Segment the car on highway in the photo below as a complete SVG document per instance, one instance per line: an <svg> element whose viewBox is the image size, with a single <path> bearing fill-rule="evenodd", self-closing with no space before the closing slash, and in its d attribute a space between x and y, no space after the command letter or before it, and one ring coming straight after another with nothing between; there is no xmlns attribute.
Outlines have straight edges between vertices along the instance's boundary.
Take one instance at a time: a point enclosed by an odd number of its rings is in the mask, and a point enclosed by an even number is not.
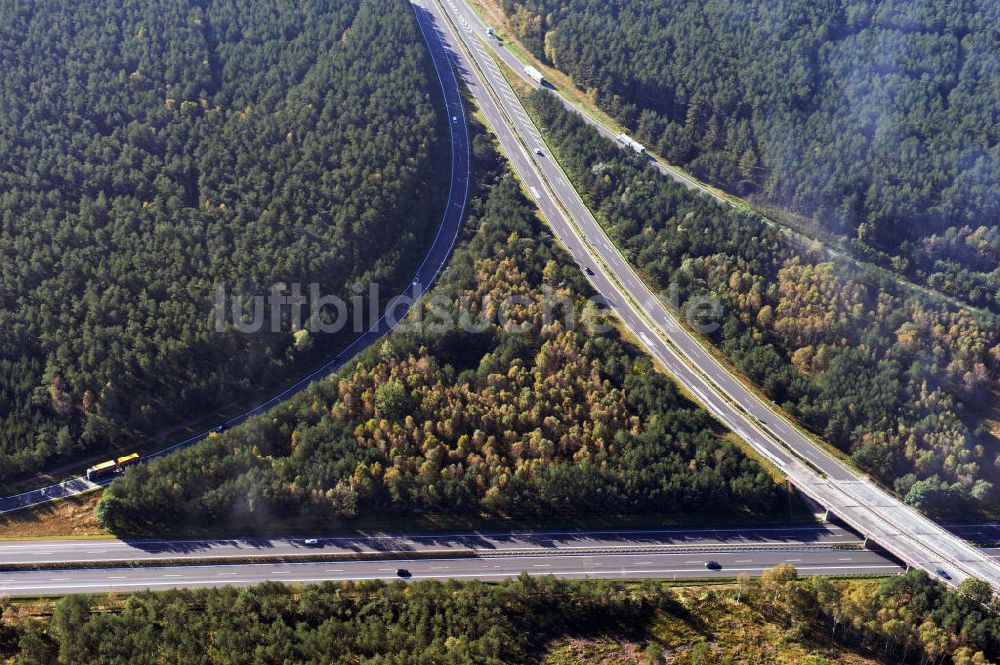
<svg viewBox="0 0 1000 665"><path fill-rule="evenodd" d="M651 291L626 265L622 270L610 264L601 271L617 278L614 283L600 284L602 292L622 298L626 325L632 332L639 332L632 320L646 319L668 338L648 343L655 356L671 344L678 360L691 371L674 373L688 389L707 390L713 397L699 393L700 401L727 424L747 424L753 433L742 438L757 451L771 458L775 445L787 448L797 457L811 462L786 467L788 480L837 515L845 516L850 527L862 531L890 526L878 545L907 561L936 560L947 566L967 570L965 559L995 585L1000 584L1000 565L976 553L971 545L937 525L925 524L917 536L901 500L877 486L793 427L782 426L782 417L773 409L759 408L756 396L741 387L739 375L705 352L697 339L662 313ZM471 92L483 108L490 108L506 131L495 133L509 155L537 140L529 124L514 121L519 107L500 77L490 77L486 72L494 66L490 55L478 44L474 32L457 30L444 34L449 47L456 52L463 47L478 67L473 68L478 85ZM552 218L550 228L571 248L579 228L594 228L598 223L573 187L551 188L543 196L553 205L561 205L568 214ZM748 412L755 409L776 422L782 431L772 433L777 441L762 436L758 429L771 430L772 426L758 426ZM461 22L457 2L437 3L451 21ZM530 158L516 167L522 176L541 176ZM646 151L624 133L617 140L637 153ZM542 86L542 75L533 67L524 73ZM592 121L607 134L615 131ZM950 553L941 557L942 548Z"/></svg>
<svg viewBox="0 0 1000 665"><path fill-rule="evenodd" d="M722 565L718 561L710 560L705 563L705 567L710 570L722 570Z"/></svg>
<svg viewBox="0 0 1000 665"><path fill-rule="evenodd" d="M536 147L534 151L536 155L541 156L544 154L541 148L540 147Z"/></svg>
<svg viewBox="0 0 1000 665"><path fill-rule="evenodd" d="M584 269L587 275L592 276L595 274L593 270L588 266L584 268Z"/></svg>
<svg viewBox="0 0 1000 665"><path fill-rule="evenodd" d="M457 116L452 116L452 123L454 124L458 124L458 120Z"/></svg>
<svg viewBox="0 0 1000 665"><path fill-rule="evenodd" d="M220 434L226 431L227 427L227 423L223 423L213 428L212 432L216 434Z"/></svg>
<svg viewBox="0 0 1000 665"><path fill-rule="evenodd" d="M303 545L309 547L319 547L320 543L319 539L315 538L308 538L303 540Z"/></svg>
<svg viewBox="0 0 1000 665"><path fill-rule="evenodd" d="M402 578L408 578L412 576L411 572L405 568L398 568L395 572L396 576Z"/></svg>
<svg viewBox="0 0 1000 665"><path fill-rule="evenodd" d="M940 567L936 567L936 572L939 576L946 580L951 580L951 575L947 571Z"/></svg>

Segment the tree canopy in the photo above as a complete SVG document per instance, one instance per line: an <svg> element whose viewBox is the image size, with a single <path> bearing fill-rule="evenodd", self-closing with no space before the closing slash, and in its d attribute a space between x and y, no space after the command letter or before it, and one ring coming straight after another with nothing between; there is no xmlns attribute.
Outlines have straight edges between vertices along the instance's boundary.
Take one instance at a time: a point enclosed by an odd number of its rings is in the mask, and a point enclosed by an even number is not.
<svg viewBox="0 0 1000 665"><path fill-rule="evenodd" d="M1000 354L1000 323L995 315L970 311L904 287L881 271L865 270L788 236L755 214L723 207L660 175L646 160L619 149L548 93L536 92L529 100L554 150L607 231L628 257L662 290L675 286L682 303L702 294L713 294L725 305L720 327L710 336L736 365L780 405L922 509L963 511L973 505L995 511L998 443L983 424L995 402Z"/></svg>
<svg viewBox="0 0 1000 665"><path fill-rule="evenodd" d="M636 132L641 141L705 179L792 214L783 216L795 225L808 215L823 233L846 237L864 254L974 305L1000 310L1000 14L994 1L947 2L939 0L840 0L820 3L797 0L502 0L514 30L531 52L564 71L605 110Z"/></svg>
<svg viewBox="0 0 1000 665"><path fill-rule="evenodd" d="M953 665L987 665L1000 661L1000 621L965 591L951 592L918 571L882 580L800 579L795 569L786 564L764 572L760 579L741 578L730 586L672 588L660 581L563 580L525 575L491 585L476 581L331 582L295 588L270 582L252 587L140 592L124 598L68 596L52 604L35 602L20 609L0 599L0 655L19 665L192 662L221 665L266 664L464 664L487 665L578 662L624 662L662 665L668 653L672 662L695 665L786 663L875 665L884 662Z"/></svg>
<svg viewBox="0 0 1000 665"><path fill-rule="evenodd" d="M136 438L233 404L283 380L330 347L332 335L313 345L294 343L293 330L253 335L214 330L213 300L220 285L232 294L267 294L276 283L321 283L325 292L344 294L352 280L398 281L419 262L439 219L448 177L439 86L410 6L390 0L179 3L59 0L43 3L15 0L0 7L0 286L0 480L27 473L60 456L90 456L108 448L130 451Z"/></svg>
<svg viewBox="0 0 1000 665"><path fill-rule="evenodd" d="M246 530L264 519L293 517L330 528L333 520L431 514L496 519L511 516L543 517L596 514L671 514L712 512L719 519L749 511L762 514L788 509L783 487L728 440L707 413L683 397L672 382L614 331L591 336L580 314L591 291L578 270L545 231L511 173L504 171L484 135L476 138L477 190L463 229L464 238L432 295L457 322L461 309L483 329L417 327L395 331L330 379L319 381L276 410L182 452L131 470L107 489L97 511L104 524L124 534L210 526ZM545 318L549 302L571 309L577 316Z"/></svg>

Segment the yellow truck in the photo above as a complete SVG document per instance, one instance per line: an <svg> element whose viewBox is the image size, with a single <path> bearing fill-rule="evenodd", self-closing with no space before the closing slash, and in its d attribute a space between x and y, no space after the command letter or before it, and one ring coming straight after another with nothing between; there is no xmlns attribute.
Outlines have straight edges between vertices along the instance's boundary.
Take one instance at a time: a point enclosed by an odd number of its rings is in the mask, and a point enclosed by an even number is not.
<svg viewBox="0 0 1000 665"><path fill-rule="evenodd" d="M87 479L91 481L96 481L121 472L126 468L139 462L140 458L139 453L133 453L128 455L120 457L100 463L88 468L86 472Z"/></svg>

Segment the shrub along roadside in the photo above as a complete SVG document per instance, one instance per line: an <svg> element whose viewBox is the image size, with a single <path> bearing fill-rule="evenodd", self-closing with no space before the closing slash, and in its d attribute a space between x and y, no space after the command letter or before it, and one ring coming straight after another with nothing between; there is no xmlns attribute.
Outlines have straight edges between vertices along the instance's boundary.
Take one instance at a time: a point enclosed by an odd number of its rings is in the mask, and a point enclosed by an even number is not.
<svg viewBox="0 0 1000 665"><path fill-rule="evenodd" d="M742 579L734 585L678 588L659 581L573 581L523 576L499 583L418 581L413 583L333 582L295 588L269 582L255 587L136 593L124 599L72 596L51 604L25 601L4 610L0 634L0 656L13 656L18 664L204 662L224 664L261 663L555 663L569 651L573 662L600 662L599 655L645 654L645 663L660 663L667 652L679 663L841 662L854 664L884 662L983 665L999 660L1000 618L983 610L975 583L951 592L919 571L883 580L798 579L795 569L787 565L766 572L760 580Z"/></svg>

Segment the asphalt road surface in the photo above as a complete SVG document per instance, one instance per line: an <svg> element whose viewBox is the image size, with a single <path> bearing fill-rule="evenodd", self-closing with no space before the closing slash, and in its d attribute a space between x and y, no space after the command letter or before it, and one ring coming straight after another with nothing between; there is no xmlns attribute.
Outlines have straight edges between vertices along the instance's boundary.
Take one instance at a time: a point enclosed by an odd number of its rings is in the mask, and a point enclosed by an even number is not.
<svg viewBox="0 0 1000 665"><path fill-rule="evenodd" d="M469 61L430 0L414 0L414 8L441 76L449 113L464 118L456 84L451 92L442 64L451 56L508 155L560 239L588 272L589 279L646 347L717 416L786 473L805 492L901 558L931 571L935 565L949 565L955 582L972 573L996 583L994 561L856 475L801 434L748 391L684 332L617 253L554 161L534 152L543 144L538 133L478 41L467 34L462 38L477 62ZM495 579L524 572L573 576L684 577L729 576L743 572L754 574L787 560L806 574L898 573L900 566L871 551L801 550L716 552L710 557L723 565L722 573L705 569L705 554L652 552L567 554L568 542L587 542L585 549L601 549L621 541L624 534L522 534L516 537L537 548L539 538L558 541L553 553L537 556L500 554L482 534L473 535L480 545L495 551L472 558L403 559L357 562L243 564L19 572L0 572L0 593L25 594L251 583L267 579L294 580L395 578L395 568L409 568L414 580L422 577ZM135 549L152 558L177 558L177 549L209 553L199 555L212 558L227 550L302 549L304 543L265 541L108 544L116 541L41 541L27 544L29 558L62 562L69 556L144 558ZM464 123L454 123L453 147L463 141L464 177L453 177L452 189L460 182L462 207L453 198L444 217L454 214L454 231L444 247L445 224L416 280L431 283L451 250L468 187L468 141ZM382 546L378 540L359 543L323 539L318 550ZM664 539L663 533L627 534L625 542ZM279 396L244 415L260 413L286 397ZM8 546L3 555L11 562L26 554ZM437 547L422 537L410 537L415 546ZM369 333L380 336L387 331L377 327ZM450 55L441 43L451 44Z"/></svg>
<svg viewBox="0 0 1000 665"><path fill-rule="evenodd" d="M434 25L452 49L461 74L505 152L561 242L584 269L591 283L610 303L610 307L647 350L715 416L781 470L800 491L903 560L933 574L940 568L947 572L953 585L972 575L986 580L1000 591L1000 565L860 475L818 445L758 397L718 361L692 334L686 331L619 253L547 150L540 135L485 47L485 30L479 21L463 13L463 0L412 0L422 24Z"/></svg>
<svg viewBox="0 0 1000 665"><path fill-rule="evenodd" d="M72 564L102 562L110 563L243 558L396 554L437 552L570 554L582 552L696 549L700 550L834 548L859 547L863 541L856 533L833 524L716 528L585 529L517 531L474 531L410 534L368 533L283 537L246 537L187 539L122 539L106 538L63 540L0 540L0 567L21 564ZM950 531L976 543L991 545L1000 542L1000 524L946 525ZM992 557L997 548L986 548Z"/></svg>
<svg viewBox="0 0 1000 665"><path fill-rule="evenodd" d="M833 525L713 529L668 529L618 530L486 531L422 534L354 534L316 537L316 543L306 543L306 537L143 540L96 539L80 540L0 541L0 568L16 564L51 564L233 558L396 554L417 553L457 554L462 552L519 554L532 553L546 554L609 551L651 551L659 549L708 548L724 549L832 547L860 546L862 541L857 534Z"/></svg>
<svg viewBox="0 0 1000 665"><path fill-rule="evenodd" d="M394 308L390 303L388 312L370 329L360 335L333 358L278 394L224 423L225 427L233 427L293 397L312 382L338 370L355 355L388 334L405 315L412 303L434 283L450 254L461 226L469 190L471 161L470 142L461 92L447 53L435 33L425 33L425 38L439 78L450 133L451 153L451 178L446 207L436 236L423 261ZM21 510L92 491L111 482L113 477L94 483L83 476L15 495L0 498L0 514ZM214 430L214 427L145 457L151 459L188 447L204 439Z"/></svg>
<svg viewBox="0 0 1000 665"><path fill-rule="evenodd" d="M574 578L730 579L742 573L754 576L783 562L795 566L801 575L893 575L906 569L877 551L858 549L858 536L834 525L816 526L685 530L680 529L508 532L475 532L444 534L329 536L319 538L318 547L306 546L300 538L137 541L104 540L0 542L0 566L18 563L64 564L63 568L33 571L0 570L0 595L51 595L256 584L265 581L316 583L330 580L461 579L499 580L523 573ZM316 555L333 555L350 553L385 554L379 560L302 562L198 564L198 558ZM71 563L172 560L190 558L191 564L130 567L69 568ZM963 525L955 528L989 541L1000 535L999 525ZM1000 558L1000 548L988 548L983 551L992 558ZM720 563L718 571L705 566L710 560ZM397 576L397 569L409 570L410 577ZM678 547L691 548L684 551L657 551ZM466 555L448 556L449 549Z"/></svg>
<svg viewBox="0 0 1000 665"><path fill-rule="evenodd" d="M490 37L487 33L487 27L465 1L457 1L446 6L449 12L473 30L478 30L487 46L491 47L493 53L525 82L536 89L544 87L525 73L524 64L514 54L504 47L504 43L496 37ZM699 192L723 204L734 205L717 193L678 170L671 168L647 155L650 163L663 175L688 188ZM567 109L577 114L593 127L604 137L617 143L617 132L599 122L556 91L552 90ZM623 150L630 150L625 146L620 144Z"/></svg>
<svg viewBox="0 0 1000 665"><path fill-rule="evenodd" d="M645 153L649 163L662 175L728 206L735 207L735 203L697 181L679 169L668 166ZM906 279L891 271L878 269L883 275L904 288L921 293L926 296L969 311L981 311L967 303ZM525 72L523 63L505 47L502 41L488 36L483 39L498 57L527 83L536 88L542 87ZM606 138L616 142L624 150L630 149L617 141L617 132L603 124L595 118L578 107L556 90L550 89L567 109L577 114ZM763 215L760 220L770 226L782 229L787 240L795 243L805 250L813 251L817 249L816 239L803 234L794 229L779 224ZM477 14L464 1L455 3L455 12L461 15L468 25L480 30L486 36L486 25L482 23ZM849 261L860 266L857 259L848 253L835 249L824 243L819 243L819 249L830 257Z"/></svg>
<svg viewBox="0 0 1000 665"><path fill-rule="evenodd" d="M464 558L398 559L374 561L345 561L310 563L231 564L227 565L53 570L25 572L0 572L0 595L16 596L139 591L145 589L191 588L254 584L266 581L313 583L334 580L395 580L446 579L495 581L516 576L522 573L570 578L652 578L675 579L711 578L730 579L742 573L754 576L783 562L793 565L804 575L825 575L900 574L904 568L869 551L822 552L807 551L641 554L519 556L499 556ZM717 561L722 569L712 571L705 566L708 561ZM397 569L405 569L410 575L403 577L397 575Z"/></svg>

